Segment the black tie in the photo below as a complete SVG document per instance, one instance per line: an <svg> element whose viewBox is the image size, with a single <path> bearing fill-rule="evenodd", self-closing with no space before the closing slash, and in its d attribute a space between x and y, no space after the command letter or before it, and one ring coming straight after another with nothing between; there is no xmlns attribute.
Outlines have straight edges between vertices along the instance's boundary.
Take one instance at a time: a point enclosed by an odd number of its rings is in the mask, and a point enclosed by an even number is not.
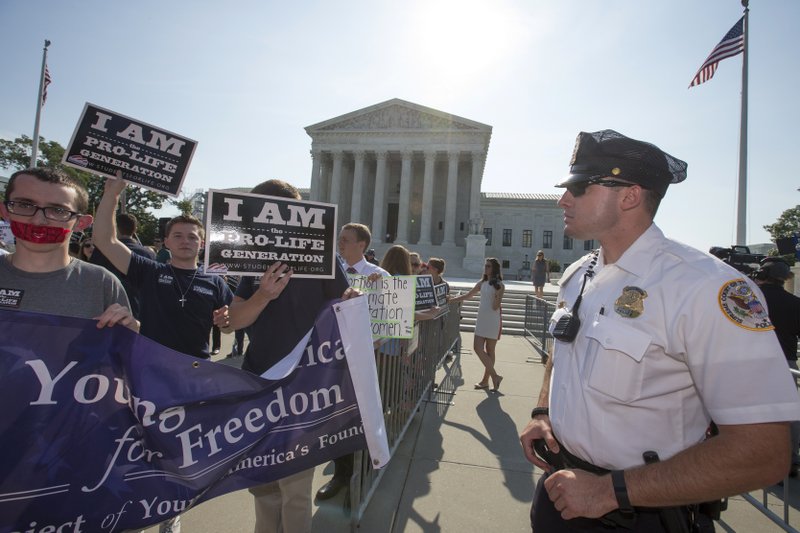
<svg viewBox="0 0 800 533"><path fill-rule="evenodd" d="M349 274L356 274L358 273L356 269L353 267L348 267L346 271Z"/></svg>

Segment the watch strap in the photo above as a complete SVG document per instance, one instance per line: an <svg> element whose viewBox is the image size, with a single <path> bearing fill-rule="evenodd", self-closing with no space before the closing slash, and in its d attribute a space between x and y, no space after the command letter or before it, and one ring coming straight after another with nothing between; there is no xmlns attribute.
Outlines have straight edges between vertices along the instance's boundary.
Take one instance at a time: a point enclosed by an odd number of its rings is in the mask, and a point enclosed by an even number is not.
<svg viewBox="0 0 800 533"><path fill-rule="evenodd" d="M549 416L549 408L547 407L536 407L532 410L531 414L531 418L535 418L538 415L544 415Z"/></svg>
<svg viewBox="0 0 800 533"><path fill-rule="evenodd" d="M634 509L631 504L629 499L623 470L613 470L611 473L612 482L616 499L621 513L633 513Z"/></svg>

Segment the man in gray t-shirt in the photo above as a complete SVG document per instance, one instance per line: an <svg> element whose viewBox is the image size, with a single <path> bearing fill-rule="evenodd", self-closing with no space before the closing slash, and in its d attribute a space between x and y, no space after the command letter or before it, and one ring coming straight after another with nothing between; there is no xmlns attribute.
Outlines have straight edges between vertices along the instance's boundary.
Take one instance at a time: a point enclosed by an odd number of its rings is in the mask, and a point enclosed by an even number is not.
<svg viewBox="0 0 800 533"><path fill-rule="evenodd" d="M61 171L45 167L25 169L12 174L5 192L5 201L0 206L0 215L10 222L17 244L15 252L0 257L0 309L15 309L98 320L97 327L109 327L120 324L138 332L139 323L131 315L128 299L119 281L103 268L70 257L68 251L70 236L73 231L80 231L92 224L92 215L83 214L88 210L88 195L81 184Z"/></svg>

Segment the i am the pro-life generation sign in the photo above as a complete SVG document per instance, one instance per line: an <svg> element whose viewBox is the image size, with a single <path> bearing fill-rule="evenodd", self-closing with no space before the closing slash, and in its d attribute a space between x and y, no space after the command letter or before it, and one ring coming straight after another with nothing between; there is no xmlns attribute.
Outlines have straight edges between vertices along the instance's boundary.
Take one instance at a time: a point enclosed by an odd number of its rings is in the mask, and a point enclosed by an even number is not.
<svg viewBox="0 0 800 533"><path fill-rule="evenodd" d="M197 142L168 131L106 109L101 108L87 102L63 158L63 163L77 169L117 178L117 172L121 172L121 179L174 197L178 195L196 147Z"/></svg>
<svg viewBox="0 0 800 533"><path fill-rule="evenodd" d="M293 277L331 279L335 277L336 257L335 249L336 205L277 197L217 190L210 190L208 194L207 211L207 238L205 258L206 271L239 275L262 275L271 264L278 262L288 265L293 271Z"/></svg>

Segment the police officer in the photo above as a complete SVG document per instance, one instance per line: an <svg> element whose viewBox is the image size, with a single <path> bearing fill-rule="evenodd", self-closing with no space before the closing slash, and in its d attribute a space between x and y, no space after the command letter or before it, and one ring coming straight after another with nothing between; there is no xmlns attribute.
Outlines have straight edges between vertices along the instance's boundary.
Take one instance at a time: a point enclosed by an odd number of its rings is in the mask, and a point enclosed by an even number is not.
<svg viewBox="0 0 800 533"><path fill-rule="evenodd" d="M793 275L787 263L777 258L767 258L762 261L760 268L751 275L761 290L766 301L770 319L773 325L785 357L791 368L797 369L797 345L800 334L800 298L785 290L784 283ZM798 447L800 443L800 422L796 421L791 423L791 449L792 462L789 473L790 477L797 477L800 466L800 456L798 456Z"/></svg>
<svg viewBox="0 0 800 533"><path fill-rule="evenodd" d="M651 144L631 139L612 130L578 134L569 176L556 186L567 189L558 203L564 211L565 234L575 239L598 239L601 247L564 271L551 330L556 338L536 407L520 439L527 459L546 471L537 484L531 514L534 531L610 531L607 527L624 526L636 531L663 531L667 508L712 500L768 485L782 478L788 470L789 424L800 412L800 401L764 307L759 302L751 280L711 256L664 237L652 220L669 184L685 180L687 165ZM704 439L712 419L720 429L717 437Z"/></svg>

